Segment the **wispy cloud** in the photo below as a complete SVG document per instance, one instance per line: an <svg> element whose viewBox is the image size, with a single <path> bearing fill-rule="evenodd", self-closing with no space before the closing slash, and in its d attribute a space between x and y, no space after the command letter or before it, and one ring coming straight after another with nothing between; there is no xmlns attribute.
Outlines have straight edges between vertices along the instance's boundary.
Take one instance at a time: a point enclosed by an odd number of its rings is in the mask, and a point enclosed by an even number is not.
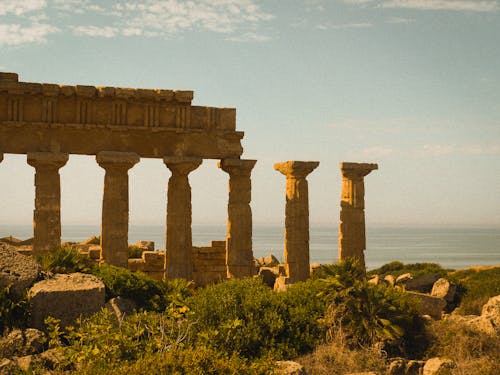
<svg viewBox="0 0 500 375"><path fill-rule="evenodd" d="M21 1L17 0L0 0L0 16L11 14L19 16L24 14L43 9L47 6L47 2L44 0L25 0Z"/></svg>
<svg viewBox="0 0 500 375"><path fill-rule="evenodd" d="M401 8L425 10L438 10L459 11L463 11L486 12L498 10L498 3L494 0L479 1L473 0L391 0L383 2L381 6L385 8Z"/></svg>
<svg viewBox="0 0 500 375"><path fill-rule="evenodd" d="M365 22L361 22L360 23L356 23L334 24L323 24L317 25L317 29L324 30L330 30L351 29L361 29L373 27L372 23Z"/></svg>
<svg viewBox="0 0 500 375"><path fill-rule="evenodd" d="M173 37L188 32L209 32L224 34L224 40L243 42L264 42L271 38L257 31L262 23L274 19L273 15L263 10L257 0L143 0L139 1L123 0L112 0L104 2L95 0L0 0L0 22L2 29L0 44L7 45L16 45L47 41L47 36L58 31L70 31L76 36L106 38L139 36L146 37ZM82 18L81 14L88 14L93 16ZM92 18L92 24L87 22Z"/></svg>
<svg viewBox="0 0 500 375"><path fill-rule="evenodd" d="M422 148L416 152L417 155L423 157L437 157L453 155L500 155L500 144L471 144L467 145L445 144L427 144L422 146Z"/></svg>
<svg viewBox="0 0 500 375"><path fill-rule="evenodd" d="M47 36L60 31L57 27L47 24L35 24L27 26L18 24L0 24L0 45L5 45L14 46L29 43L43 43L47 41Z"/></svg>

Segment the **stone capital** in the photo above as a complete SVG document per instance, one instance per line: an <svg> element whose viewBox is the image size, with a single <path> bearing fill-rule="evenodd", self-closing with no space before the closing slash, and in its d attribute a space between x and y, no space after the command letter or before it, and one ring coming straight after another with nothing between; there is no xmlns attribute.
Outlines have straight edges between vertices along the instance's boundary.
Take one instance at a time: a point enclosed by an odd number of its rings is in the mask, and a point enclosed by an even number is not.
<svg viewBox="0 0 500 375"><path fill-rule="evenodd" d="M101 151L96 156L96 160L99 165L106 170L111 169L123 169L127 170L131 168L140 161L140 156L135 153L125 152L105 151Z"/></svg>
<svg viewBox="0 0 500 375"><path fill-rule="evenodd" d="M27 154L27 160L28 164L35 168L49 168L58 169L64 166L67 162L69 158L69 155L65 153L45 152L33 152Z"/></svg>
<svg viewBox="0 0 500 375"><path fill-rule="evenodd" d="M172 173L172 175L181 176L186 176L191 172L197 168L202 164L203 159L195 157L172 156L168 156L163 158L164 163L169 169Z"/></svg>
<svg viewBox="0 0 500 375"><path fill-rule="evenodd" d="M379 165L372 163L362 163L344 162L340 163L340 167L342 174L342 176L351 179L358 179L362 178L367 175L373 170L377 170Z"/></svg>
<svg viewBox="0 0 500 375"><path fill-rule="evenodd" d="M275 163L273 168L278 171L284 175L288 178L292 178L299 179L307 177L313 170L319 166L319 161L285 161L287 162Z"/></svg>
<svg viewBox="0 0 500 375"><path fill-rule="evenodd" d="M249 176L254 166L255 166L256 160L238 159L223 159L218 162L218 167L224 171L232 176Z"/></svg>

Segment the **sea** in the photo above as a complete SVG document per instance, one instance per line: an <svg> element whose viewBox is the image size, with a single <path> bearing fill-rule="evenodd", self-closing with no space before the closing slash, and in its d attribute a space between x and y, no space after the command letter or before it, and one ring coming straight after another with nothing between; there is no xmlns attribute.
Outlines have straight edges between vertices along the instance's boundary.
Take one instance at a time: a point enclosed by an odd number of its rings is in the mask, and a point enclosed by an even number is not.
<svg viewBox="0 0 500 375"><path fill-rule="evenodd" d="M437 263L446 268L459 269L476 266L500 265L500 228L455 228L447 227L439 228L366 226L367 247L365 257L367 268L372 269L396 260L406 263L427 262ZM338 247L337 226L318 225L310 224L310 263L331 263L337 261ZM275 225L253 225L253 249L255 258L272 254L283 262L283 227ZM156 249L165 249L165 227L152 225L148 226L129 226L129 243L133 244L140 240L150 240L155 242ZM200 225L194 224L192 228L194 246L206 246L213 240L225 240L226 225ZM93 235L99 235L99 225L62 225L62 241L81 241ZM33 237L33 228L29 225L0 225L0 237L13 236L22 239Z"/></svg>

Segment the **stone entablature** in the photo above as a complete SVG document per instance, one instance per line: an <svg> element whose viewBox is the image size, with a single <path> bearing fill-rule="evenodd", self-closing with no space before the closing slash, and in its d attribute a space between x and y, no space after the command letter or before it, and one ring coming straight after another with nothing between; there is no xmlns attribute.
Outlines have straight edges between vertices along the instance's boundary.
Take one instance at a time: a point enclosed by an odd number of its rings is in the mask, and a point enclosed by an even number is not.
<svg viewBox="0 0 500 375"><path fill-rule="evenodd" d="M25 154L29 152L47 151L91 155L108 150L137 153L141 157L163 157L167 155L186 155L207 158L238 158L243 152L240 142L244 133L236 131L236 110L232 108L218 108L191 105L194 92L154 89L142 89L86 86L81 85L73 86L39 83L19 82L17 73L0 73L0 150L6 153Z"/></svg>

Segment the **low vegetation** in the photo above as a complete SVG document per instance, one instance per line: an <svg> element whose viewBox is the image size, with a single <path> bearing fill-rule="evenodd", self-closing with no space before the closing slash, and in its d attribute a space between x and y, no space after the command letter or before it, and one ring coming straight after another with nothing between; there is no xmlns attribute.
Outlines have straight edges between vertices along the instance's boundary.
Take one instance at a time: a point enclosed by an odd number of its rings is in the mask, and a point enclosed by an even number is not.
<svg viewBox="0 0 500 375"><path fill-rule="evenodd" d="M286 292L276 293L257 278L235 280L195 289L192 284L181 280L159 281L151 279L144 274L106 265L97 266L86 263L71 249L58 249L55 253L40 260L48 272L90 272L105 282L107 298L119 296L133 300L137 307L136 312L119 321L106 309L62 331L55 319L48 320L50 346L64 356L54 373L68 371L84 374L140 374L161 373L184 374L269 374L273 372L276 360L296 359L305 366L309 374L341 374L347 371L384 371L391 358L397 356L414 359L423 359L433 356L451 356L458 364L456 374L500 374L497 358L500 350L498 337L484 336L445 321L426 323L419 317L413 304L401 290L387 285L371 285L357 264L351 260L325 267L310 280L291 285ZM490 270L449 272L434 264L420 264L406 265L394 262L380 268L379 273L416 272L428 273L438 271L463 285L463 302L469 307L459 306L467 313L472 305L500 292L500 268ZM27 300L12 300L7 286L0 288L0 328L22 325ZM34 363L34 373L43 372L43 365Z"/></svg>

